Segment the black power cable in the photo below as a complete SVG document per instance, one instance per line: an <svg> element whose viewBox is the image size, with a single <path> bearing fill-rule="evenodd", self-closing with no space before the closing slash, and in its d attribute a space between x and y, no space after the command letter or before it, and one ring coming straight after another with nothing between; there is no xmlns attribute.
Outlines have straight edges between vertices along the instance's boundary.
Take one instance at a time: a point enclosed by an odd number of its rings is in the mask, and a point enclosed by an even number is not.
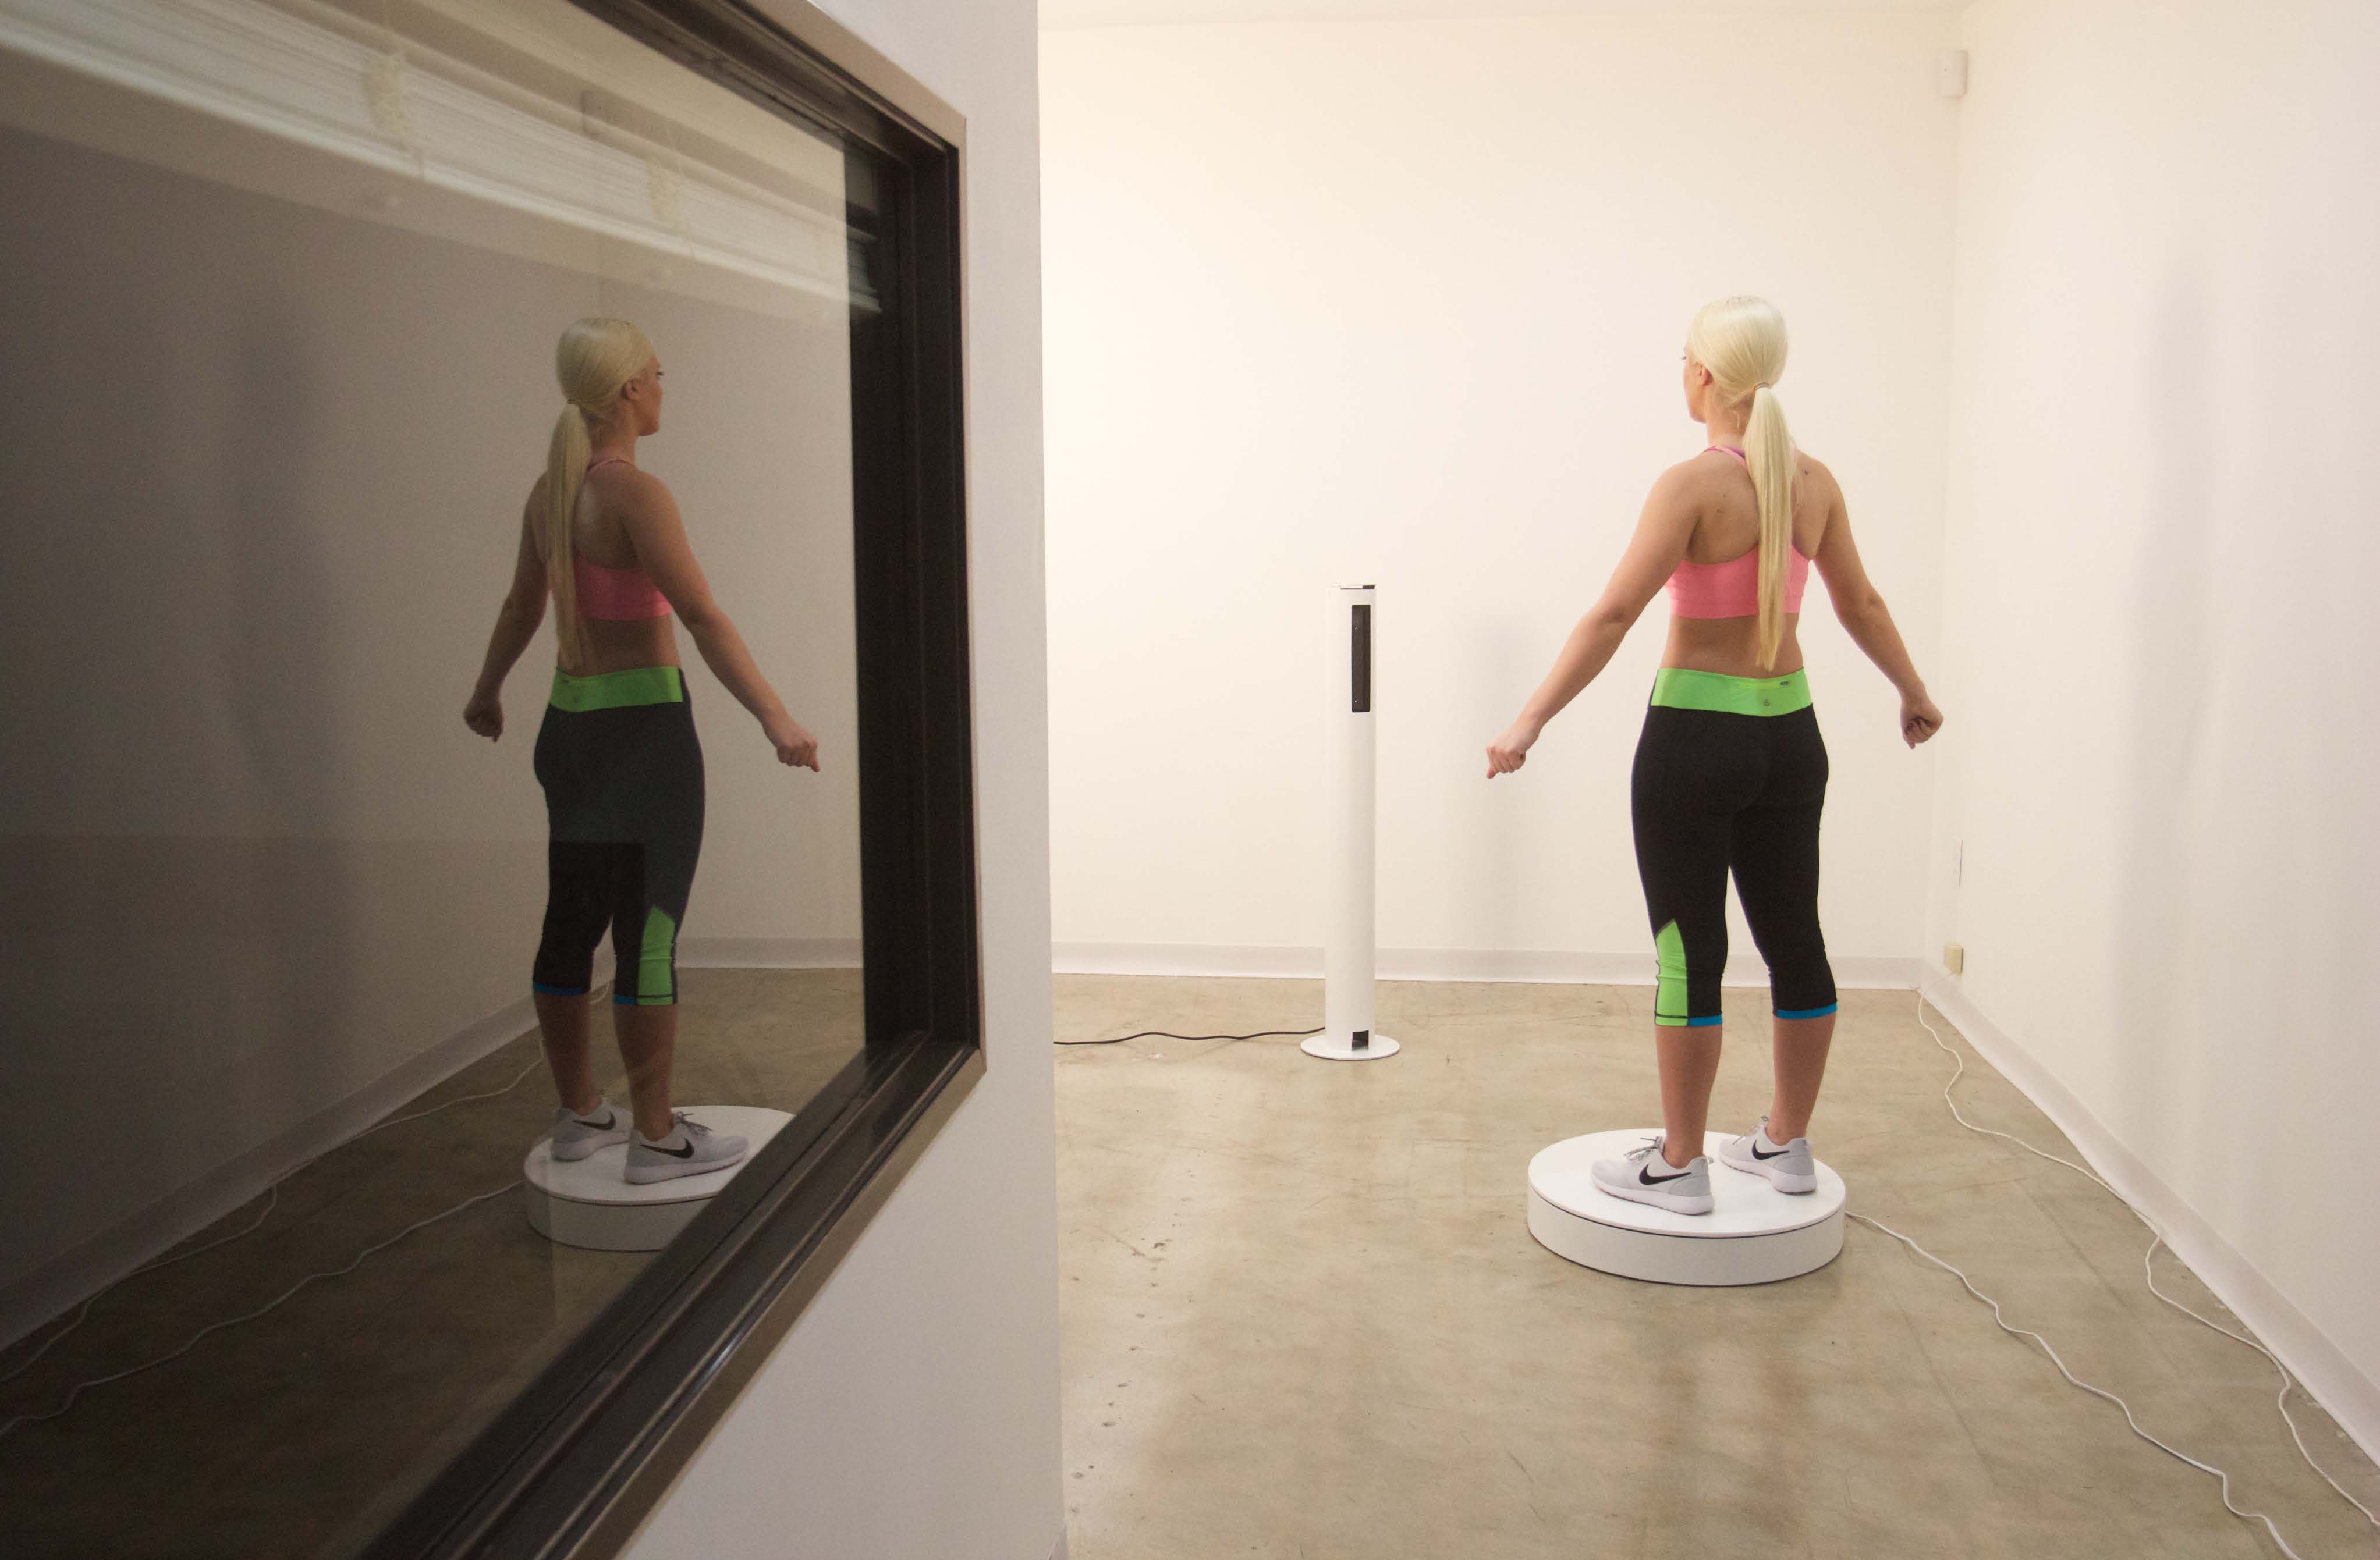
<svg viewBox="0 0 2380 1560"><path fill-rule="evenodd" d="M1164 1032L1148 1031L1108 1039L1078 1041L1053 1041L1055 1045L1062 1046L1112 1045L1145 1037L1160 1037L1189 1041L1230 1041L1278 1036L1303 1037L1322 1033L1322 1028L1317 1028L1302 1031L1271 1031L1243 1034L1185 1035Z"/></svg>

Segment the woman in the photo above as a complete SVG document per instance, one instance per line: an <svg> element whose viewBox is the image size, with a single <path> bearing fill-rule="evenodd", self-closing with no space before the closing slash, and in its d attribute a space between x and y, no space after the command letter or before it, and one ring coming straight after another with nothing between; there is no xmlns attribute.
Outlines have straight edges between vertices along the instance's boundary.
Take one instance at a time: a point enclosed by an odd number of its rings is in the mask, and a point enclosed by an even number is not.
<svg viewBox="0 0 2380 1560"><path fill-rule="evenodd" d="M1708 448L1657 480L1631 543L1596 607L1577 624L1552 669L1512 725L1488 746L1489 778L1519 769L1542 730L1606 665L1646 604L1666 581L1674 613L1633 769L1632 804L1636 850L1658 959L1656 1018L1664 1133L1622 1159L1597 1162L1592 1173L1607 1193L1689 1215L1712 1210L1706 1119L1720 1052L1720 980L1727 954L1725 885L1732 868L1747 920L1772 975L1774 1090L1770 1110L1754 1132L1723 1143L1721 1159L1791 1193L1816 1189L1807 1134L1836 1022L1836 991L1817 918L1819 820L1828 766L1803 673L1797 632L1803 587L1815 562L1843 628L1901 694L1901 737L1913 749L1943 723L1856 551L1840 489L1827 467L1793 447L1774 387L1785 366L1788 340L1780 313L1764 299L1734 296L1708 304L1694 317L1686 342L1683 386L1689 415L1707 428Z"/></svg>
<svg viewBox="0 0 2380 1560"><path fill-rule="evenodd" d="M559 660L533 760L550 813L549 899L531 984L545 1050L559 1096L551 1150L556 1160L579 1160L612 1143L628 1143L625 1178L638 1184L718 1170L742 1158L747 1140L717 1135L670 1106L676 1024L675 944L699 850L704 804L702 762L671 621L673 610L722 683L757 719L782 763L819 770L816 738L787 714L706 584L668 489L635 466L637 440L660 431L663 374L647 337L626 321L590 317L568 327L556 348L556 372L566 402L551 438L547 468L530 491L522 519L516 573L463 718L473 732L493 740L503 732L500 684L541 623L549 592L555 607ZM613 937L614 1026L633 1104L633 1120L598 1090L589 1058L591 959L608 924Z"/></svg>

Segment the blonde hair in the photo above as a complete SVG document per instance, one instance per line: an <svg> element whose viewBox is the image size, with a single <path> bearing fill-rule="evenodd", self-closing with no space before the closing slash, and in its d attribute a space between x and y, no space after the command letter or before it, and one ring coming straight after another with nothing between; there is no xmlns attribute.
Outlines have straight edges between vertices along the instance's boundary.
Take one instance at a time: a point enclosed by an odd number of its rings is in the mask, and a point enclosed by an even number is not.
<svg viewBox="0 0 2380 1560"><path fill-rule="evenodd" d="M1789 342L1782 315L1772 304L1757 296L1739 296L1714 300L1695 313L1685 343L1690 357L1711 373L1713 391L1726 405L1752 403L1744 438L1745 463L1754 482L1760 517L1757 653L1762 671L1774 668L1785 630L1785 589L1792 537L1792 481L1796 467L1794 451L1779 400L1773 388L1785 368Z"/></svg>
<svg viewBox="0 0 2380 1560"><path fill-rule="evenodd" d="M588 317L574 321L562 334L555 350L555 373L565 401L549 442L542 553L554 606L557 638L565 665L584 665L586 648L583 622L577 606L572 522L591 452L589 420L612 411L625 385L656 356L648 339L635 324L616 319Z"/></svg>

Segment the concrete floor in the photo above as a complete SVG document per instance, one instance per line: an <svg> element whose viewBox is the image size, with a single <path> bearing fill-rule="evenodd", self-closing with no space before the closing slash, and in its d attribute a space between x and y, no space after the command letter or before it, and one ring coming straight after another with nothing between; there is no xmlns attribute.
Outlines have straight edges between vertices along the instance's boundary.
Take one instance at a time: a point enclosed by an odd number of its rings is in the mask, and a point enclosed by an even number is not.
<svg viewBox="0 0 2380 1560"><path fill-rule="evenodd" d="M1073 1560L1600 1555L2245 1557L2278 1554L2263 1530L2224 1512L2216 1481L2132 1438L2115 1407L2067 1385L2041 1353L2002 1333L1954 1279L1858 1223L1830 1267L1777 1286L1713 1291L1645 1285L1572 1266L1536 1244L1524 1222L1526 1161L1557 1138L1657 1119L1649 988L1384 983L1378 1024L1406 1046L1397 1058L1351 1066L1305 1059L1289 1038L1205 1045L1161 1039L1061 1051L1058 1076L1066 1467ZM2128 1397L2145 1428L2233 1472L2237 1504L2268 1512L2306 1558L2380 1554L2372 1528L2302 1464L2273 1405L2278 1380L2265 1360L2156 1302L2141 1281L2146 1232L2112 1197L2071 1172L1955 1126L1939 1096L1953 1066L1919 1026L1909 993L1848 993L1813 1143L1848 1180L1852 1205L1924 1243L2057 1345L2077 1374ZM1237 1033L1319 1022L1318 983L1069 975L1056 981L1058 1039L1088 1040L1146 1028ZM1748 1131L1768 1095L1765 993L1729 992L1730 1034L1712 1126ZM2072 1158L2062 1134L1935 1017L1969 1060L1961 1100L1969 1117ZM2380 1508L2380 1475L2315 1405L2291 1397L2309 1446L2362 1501ZM2184 1267L2160 1253L2159 1283L2189 1305L2238 1325Z"/></svg>
<svg viewBox="0 0 2380 1560"><path fill-rule="evenodd" d="M179 1361L86 1393L65 1416L0 1440L0 1556L7 1560L289 1560L352 1554L644 1268L648 1255L569 1250L535 1234L517 1196L501 1196L393 1244L345 1276L315 1283L267 1315L212 1335ZM155 1359L211 1324L256 1309L309 1274L337 1267L367 1247L481 1191L518 1186L523 1155L550 1128L552 1094L541 1069L505 1096L462 1105L341 1148L285 1182L272 1214L254 1234L113 1290L48 1356L0 1388L0 1417L53 1410L70 1385ZM859 971L686 970L676 1070L678 1099L761 1104L797 1111L862 1045ZM391 1116L504 1086L539 1056L533 1034L516 1040ZM606 1021L597 1018L598 1071L615 1099L625 1100ZM0 1353L3 1378L55 1330L52 1325ZM197 1246L255 1220L254 1203L185 1243Z"/></svg>

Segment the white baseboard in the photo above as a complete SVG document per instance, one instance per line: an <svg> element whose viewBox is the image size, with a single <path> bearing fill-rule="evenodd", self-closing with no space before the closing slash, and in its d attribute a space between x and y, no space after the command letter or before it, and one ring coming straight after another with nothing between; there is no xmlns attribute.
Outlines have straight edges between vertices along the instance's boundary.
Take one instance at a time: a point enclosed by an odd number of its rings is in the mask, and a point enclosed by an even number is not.
<svg viewBox="0 0 2380 1560"><path fill-rule="evenodd" d="M1650 986L1654 979L1654 957L1649 949L1626 953L1441 949L1380 949L1375 965L1378 979L1398 981L1494 982ZM1321 979L1324 950L1309 947L1090 943L1057 943L1052 946L1053 973L1072 974L1130 974L1203 977ZM1915 989L1921 967L1916 957L1837 956L1832 961L1838 986L1845 989ZM1723 979L1727 986L1766 987L1767 970L1755 954L1730 956Z"/></svg>
<svg viewBox="0 0 2380 1560"><path fill-rule="evenodd" d="M859 938L819 938L682 937L678 943L676 961L680 968L806 969L857 969L863 966Z"/></svg>
<svg viewBox="0 0 2380 1560"><path fill-rule="evenodd" d="M2129 1151L2047 1068L1982 1013L1946 971L1930 965L1924 973L1923 993L1985 1059L2049 1117L2104 1179L2155 1223L2173 1251L2288 1368L2367 1455L2380 1462L2380 1386L2185 1201Z"/></svg>
<svg viewBox="0 0 2380 1560"><path fill-rule="evenodd" d="M297 1167L322 1155L535 1025L531 998L525 997L423 1051L359 1090L156 1202L0 1289L0 1346L4 1348L247 1203Z"/></svg>

